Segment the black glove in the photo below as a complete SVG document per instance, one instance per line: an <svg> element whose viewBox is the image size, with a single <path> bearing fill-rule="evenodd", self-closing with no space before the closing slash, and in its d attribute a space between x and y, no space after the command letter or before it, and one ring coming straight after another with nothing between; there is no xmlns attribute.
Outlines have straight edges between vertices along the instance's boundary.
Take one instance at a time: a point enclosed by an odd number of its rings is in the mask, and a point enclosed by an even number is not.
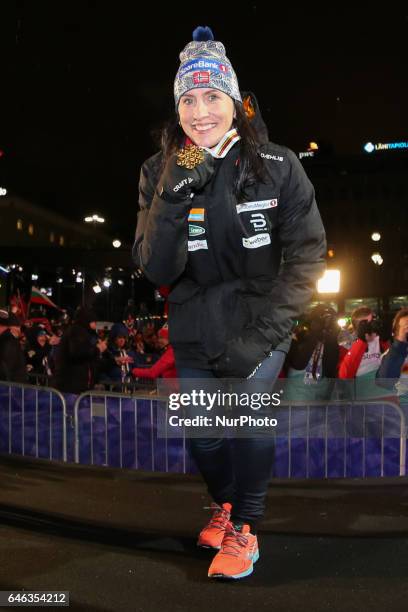
<svg viewBox="0 0 408 612"><path fill-rule="evenodd" d="M163 171L162 175L159 181L157 191L159 196L170 202L180 202L190 197L192 193L203 188L211 179L214 171L214 158L206 151L204 151L204 160L191 170L185 167L177 165L177 152L170 156Z"/></svg>
<svg viewBox="0 0 408 612"><path fill-rule="evenodd" d="M247 378L255 369L269 354L278 341L273 344L255 329L251 328L244 331L243 335L228 342L224 353L215 359L209 361L217 377L232 377Z"/></svg>

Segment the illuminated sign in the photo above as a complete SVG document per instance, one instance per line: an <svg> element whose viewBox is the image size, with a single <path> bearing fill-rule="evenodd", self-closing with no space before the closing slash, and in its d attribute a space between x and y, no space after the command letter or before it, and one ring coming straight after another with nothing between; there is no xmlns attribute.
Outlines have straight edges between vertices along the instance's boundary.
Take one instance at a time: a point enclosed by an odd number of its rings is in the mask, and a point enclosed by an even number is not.
<svg viewBox="0 0 408 612"><path fill-rule="evenodd" d="M310 142L307 151L301 152L298 155L299 159L301 159L305 157L314 157L316 152L319 150L319 145L315 142Z"/></svg>
<svg viewBox="0 0 408 612"><path fill-rule="evenodd" d="M300 152L298 155L300 160L301 159L305 157L314 157L314 151L304 151L306 152Z"/></svg>
<svg viewBox="0 0 408 612"><path fill-rule="evenodd" d="M380 143L374 144L371 142L366 143L363 148L367 153L371 153L375 151L379 151L397 149L408 149L408 144L407 140L402 142L386 143Z"/></svg>

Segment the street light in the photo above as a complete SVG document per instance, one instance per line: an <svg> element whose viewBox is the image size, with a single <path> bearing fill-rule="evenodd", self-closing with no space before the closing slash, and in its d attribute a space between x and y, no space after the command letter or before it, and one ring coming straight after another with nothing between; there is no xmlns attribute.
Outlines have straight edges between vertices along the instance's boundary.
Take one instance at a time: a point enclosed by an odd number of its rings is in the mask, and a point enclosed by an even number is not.
<svg viewBox="0 0 408 612"><path fill-rule="evenodd" d="M113 247L116 248L120 248L121 244L121 241L117 239L115 239L112 243Z"/></svg>
<svg viewBox="0 0 408 612"><path fill-rule="evenodd" d="M376 242L381 240L381 234L378 232L373 232L371 236L371 239Z"/></svg>
<svg viewBox="0 0 408 612"><path fill-rule="evenodd" d="M340 290L340 271L332 269L330 270L326 270L324 274L317 282L317 289L318 293L338 293Z"/></svg>
<svg viewBox="0 0 408 612"><path fill-rule="evenodd" d="M371 255L371 259L375 265L382 265L383 261L383 259L380 253L376 252Z"/></svg>
<svg viewBox="0 0 408 612"><path fill-rule="evenodd" d="M97 214L93 214L92 216L88 216L84 218L84 221L87 223L95 223L93 224L101 223L101 224L105 222L105 219Z"/></svg>

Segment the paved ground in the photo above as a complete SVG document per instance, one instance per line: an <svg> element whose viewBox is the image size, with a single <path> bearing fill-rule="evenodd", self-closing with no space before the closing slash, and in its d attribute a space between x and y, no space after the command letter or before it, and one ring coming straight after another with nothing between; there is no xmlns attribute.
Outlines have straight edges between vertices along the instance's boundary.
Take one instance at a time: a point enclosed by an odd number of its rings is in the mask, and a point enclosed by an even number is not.
<svg viewBox="0 0 408 612"><path fill-rule="evenodd" d="M260 535L261 556L253 576L236 583L209 581L205 574L212 554L195 549L195 535L206 516L202 508L207 500L199 478L73 466L3 457L0 461L2 487L0 495L0 535L2 547L0 570L0 589L46 589L70 591L71 609L103 611L239 611L258 609L291 612L296 610L373 611L406 611L408 598L408 480L275 483L270 492L269 510Z"/></svg>

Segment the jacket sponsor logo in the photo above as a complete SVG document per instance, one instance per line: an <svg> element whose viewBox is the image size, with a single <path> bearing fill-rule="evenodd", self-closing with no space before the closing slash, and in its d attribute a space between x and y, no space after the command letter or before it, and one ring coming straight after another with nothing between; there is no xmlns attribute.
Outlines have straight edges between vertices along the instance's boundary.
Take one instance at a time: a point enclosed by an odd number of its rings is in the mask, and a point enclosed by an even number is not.
<svg viewBox="0 0 408 612"><path fill-rule="evenodd" d="M203 249L208 250L208 247L207 240L196 240L192 241L188 240L188 251L195 251Z"/></svg>
<svg viewBox="0 0 408 612"><path fill-rule="evenodd" d="M376 336L373 341L369 342L366 353L363 356L359 365L356 375L358 377L364 376L373 372L377 370L381 362L381 348L379 336Z"/></svg>
<svg viewBox="0 0 408 612"><path fill-rule="evenodd" d="M173 188L173 191L177 192L178 190L184 186L193 182L193 179L190 177L184 179Z"/></svg>
<svg viewBox="0 0 408 612"><path fill-rule="evenodd" d="M205 233L205 229L202 227L190 224L189 225L189 236L196 236L201 235Z"/></svg>
<svg viewBox="0 0 408 612"><path fill-rule="evenodd" d="M204 221L205 208L191 208L190 211L189 218L188 216L188 221Z"/></svg>
<svg viewBox="0 0 408 612"><path fill-rule="evenodd" d="M285 159L281 156L279 156L270 154L260 153L260 156L265 159L272 160L281 162Z"/></svg>
<svg viewBox="0 0 408 612"><path fill-rule="evenodd" d="M263 234L258 234L249 238L243 238L243 246L246 248L253 249L265 246L271 243L271 239L269 234L265 233Z"/></svg>
<svg viewBox="0 0 408 612"><path fill-rule="evenodd" d="M209 83L210 81L210 72L208 71L199 71L193 73L193 84Z"/></svg>
<svg viewBox="0 0 408 612"><path fill-rule="evenodd" d="M236 205L237 213L239 214L245 212L257 210L261 210L274 208L278 206L278 198L273 199L260 201L249 202L241 204Z"/></svg>
<svg viewBox="0 0 408 612"><path fill-rule="evenodd" d="M265 228L266 227L266 223L265 216L261 213L252 213L251 216L250 222L252 225L255 231L258 231Z"/></svg>
<svg viewBox="0 0 408 612"><path fill-rule="evenodd" d="M381 357L381 353L379 352L375 353L371 353L371 354L366 353L363 355L362 360L370 360L374 359L379 360Z"/></svg>

